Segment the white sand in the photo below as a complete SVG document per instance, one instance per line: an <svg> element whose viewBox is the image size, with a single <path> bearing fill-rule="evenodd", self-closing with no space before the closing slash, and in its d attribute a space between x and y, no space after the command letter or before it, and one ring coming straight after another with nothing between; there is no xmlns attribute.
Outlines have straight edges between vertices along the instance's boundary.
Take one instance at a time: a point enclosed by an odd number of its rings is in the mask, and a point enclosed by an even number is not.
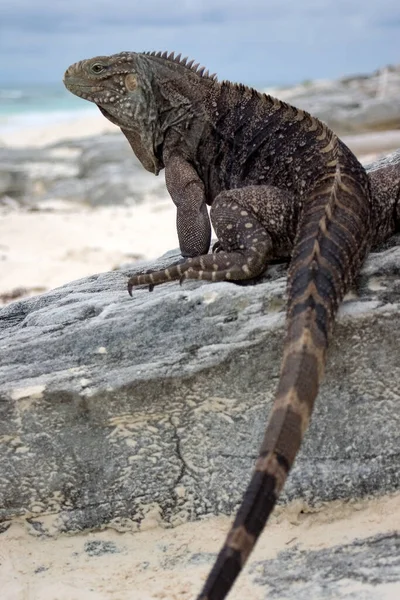
<svg viewBox="0 0 400 600"><path fill-rule="evenodd" d="M29 534L23 521L16 521L0 538L0 594L2 600L187 600L195 598L210 567L202 561L187 561L193 553L217 553L230 525L230 518L214 517L203 521L182 525L173 529L164 529L160 526L137 533L120 533L111 529L99 532L52 538L38 538ZM400 494L390 497L350 503L334 502L315 512L301 513L305 508L301 502L296 501L284 509L280 508L263 534L249 562L249 566L259 560L274 558L280 552L296 546L302 550L317 550L351 542L381 533L389 533L400 529L399 507ZM245 597L260 600L265 597L260 588L253 585L246 568L230 596L230 600L239 600ZM394 600L399 598L399 584L393 583L381 588L380 600ZM106 544L115 551L93 557L87 550L90 543L94 545ZM361 598L365 592L373 593L373 588L367 584L360 585ZM335 585L356 586L355 582L343 581Z"/></svg>
<svg viewBox="0 0 400 600"><path fill-rule="evenodd" d="M165 252L178 246L175 224L175 210L171 200L162 201L157 201L134 207L102 207L95 210L60 202L60 209L54 212L11 212L0 216L0 293L4 293L20 287L48 290L73 280L99 272L110 270L124 263L128 263L143 258L156 258Z"/></svg>

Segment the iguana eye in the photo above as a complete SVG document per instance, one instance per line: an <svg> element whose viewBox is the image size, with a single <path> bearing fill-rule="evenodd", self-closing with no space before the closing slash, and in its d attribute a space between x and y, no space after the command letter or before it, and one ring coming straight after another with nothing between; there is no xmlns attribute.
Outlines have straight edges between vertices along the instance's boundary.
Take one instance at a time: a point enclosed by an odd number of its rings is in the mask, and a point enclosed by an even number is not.
<svg viewBox="0 0 400 600"><path fill-rule="evenodd" d="M96 74L100 74L101 73L105 70L105 66L100 63L96 63L91 66L91 71Z"/></svg>

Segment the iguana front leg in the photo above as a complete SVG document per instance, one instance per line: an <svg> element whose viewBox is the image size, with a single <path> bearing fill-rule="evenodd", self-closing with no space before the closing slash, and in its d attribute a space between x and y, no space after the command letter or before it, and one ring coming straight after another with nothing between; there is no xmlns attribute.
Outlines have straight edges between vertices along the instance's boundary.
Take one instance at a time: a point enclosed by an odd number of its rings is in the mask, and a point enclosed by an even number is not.
<svg viewBox="0 0 400 600"><path fill-rule="evenodd" d="M230 280L235 281L255 278L265 270L269 260L276 257L276 249L273 239L287 239L286 252L290 252L290 242L288 236L288 217L293 200L290 195L275 188L264 186L258 186L231 190L220 193L214 201L211 210L211 218L219 243L218 252L194 257L174 264L164 270L135 275L128 282L129 294L134 286L144 284L151 288L155 285L177 279L182 280L187 278L214 281Z"/></svg>
<svg viewBox="0 0 400 600"><path fill-rule="evenodd" d="M181 254L185 257L192 257L206 254L209 250L211 238L211 227L205 197L204 185L193 166L186 161L183 157L176 155L171 157L166 161L165 170L166 185L169 193L177 208L177 230Z"/></svg>

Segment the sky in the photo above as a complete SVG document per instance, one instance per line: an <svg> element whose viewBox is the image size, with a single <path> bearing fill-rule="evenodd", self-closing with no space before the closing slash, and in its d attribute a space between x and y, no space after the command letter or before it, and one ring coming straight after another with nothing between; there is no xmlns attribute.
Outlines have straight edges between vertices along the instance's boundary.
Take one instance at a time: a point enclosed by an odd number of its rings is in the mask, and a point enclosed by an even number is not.
<svg viewBox="0 0 400 600"><path fill-rule="evenodd" d="M0 85L20 83L42 84L61 81L66 66L81 59L123 51L172 50L195 59L222 78L257 86L289 84L317 78L333 78L345 75L370 72L387 64L400 63L400 0L130 0L0 0Z"/></svg>

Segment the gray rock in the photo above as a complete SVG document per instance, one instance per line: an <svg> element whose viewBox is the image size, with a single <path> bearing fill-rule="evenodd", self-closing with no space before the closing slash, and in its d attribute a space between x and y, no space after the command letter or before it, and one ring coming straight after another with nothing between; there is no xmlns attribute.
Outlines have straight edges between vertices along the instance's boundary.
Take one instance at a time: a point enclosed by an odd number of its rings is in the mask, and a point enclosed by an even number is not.
<svg viewBox="0 0 400 600"><path fill-rule="evenodd" d="M113 204L133 204L140 203L149 195L165 195L165 182L163 173L158 179L144 170L138 161L124 136L118 133L92 138L92 142L89 146L86 141L79 160L79 179L85 182L85 201L94 206ZM59 194L60 189L53 189L52 194Z"/></svg>
<svg viewBox="0 0 400 600"><path fill-rule="evenodd" d="M393 167L400 164L400 148L390 154L379 158L375 161L371 163L364 165L364 167L367 171L367 172L371 173L385 167Z"/></svg>
<svg viewBox="0 0 400 600"><path fill-rule="evenodd" d="M43 148L19 149L0 149L0 196L5 195L23 200L26 205L36 205L43 200L58 199L78 201L92 206L141 203L149 197L166 195L164 174L156 178L144 170L137 160L127 141L120 133L116 133L63 142Z"/></svg>
<svg viewBox="0 0 400 600"><path fill-rule="evenodd" d="M65 179L71 180L77 176L78 172L77 156L76 152L63 152L49 148L28 148L22 149L14 148L0 149L0 197L6 195L16 199L27 206L34 204L36 199L40 199L44 197L56 182Z"/></svg>
<svg viewBox="0 0 400 600"><path fill-rule="evenodd" d="M288 89L276 88L272 90L267 90L281 99L307 111L323 120L340 135L373 130L397 129L400 121L400 108L398 100L400 89L400 65L391 65L378 70L370 75L346 77L335 81L326 80L306 81L299 85Z"/></svg>
<svg viewBox="0 0 400 600"><path fill-rule="evenodd" d="M281 552L276 559L259 562L251 567L250 578L266 592L265 598L284 600L307 600L314 598L325 600L375 600L379 598L390 598L387 594L394 591L395 584L400 583L400 537L398 533L394 533L357 540L351 543L315 550L303 550L296 548Z"/></svg>
<svg viewBox="0 0 400 600"><path fill-rule="evenodd" d="M5 165L0 163L0 199L3 197L9 197L17 201L22 199L30 192L30 183L26 173L24 170L17 166L11 165Z"/></svg>
<svg viewBox="0 0 400 600"><path fill-rule="evenodd" d="M43 199L44 203L54 199L59 200L75 201L83 204L87 203L91 204L88 198L88 191L89 183L87 179L75 178L67 178L56 181L55 180L46 192L35 197L35 204L40 203Z"/></svg>
<svg viewBox="0 0 400 600"><path fill-rule="evenodd" d="M142 171L143 168L139 165L129 144L122 134L118 133L92 138L92 144L83 146L79 162L79 177L83 178L98 174L99 169L103 169L105 165L114 164L124 165L125 170L136 171ZM148 173L149 180L152 175Z"/></svg>
<svg viewBox="0 0 400 600"><path fill-rule="evenodd" d="M113 204L140 204L148 197L155 195L161 197L166 195L164 176L156 178L142 169L139 172L137 164L136 173L132 166L133 161L132 156L128 165L116 163L105 164L94 172L91 177L80 181L86 181L86 201L93 206ZM150 181L147 177L151 177Z"/></svg>
<svg viewBox="0 0 400 600"><path fill-rule="evenodd" d="M166 266L176 255L171 253L159 261L76 281L43 295L10 304L0 311L0 516L5 520L24 514L39 531L67 531L95 527L125 519L141 522L147 506L156 504L165 522L175 523L211 512L231 512L240 500L258 448L275 391L282 350L287 265L272 265L257 285L238 286L230 283L172 282L156 288L151 294L145 289L136 289L132 299L126 293L127 272ZM400 412L398 408L400 381L398 342L400 334L400 234L380 251L371 254L363 269L356 291L343 303L329 354L326 380L320 392L313 421L283 495L283 502L299 496L310 502L388 492L398 488Z"/></svg>

